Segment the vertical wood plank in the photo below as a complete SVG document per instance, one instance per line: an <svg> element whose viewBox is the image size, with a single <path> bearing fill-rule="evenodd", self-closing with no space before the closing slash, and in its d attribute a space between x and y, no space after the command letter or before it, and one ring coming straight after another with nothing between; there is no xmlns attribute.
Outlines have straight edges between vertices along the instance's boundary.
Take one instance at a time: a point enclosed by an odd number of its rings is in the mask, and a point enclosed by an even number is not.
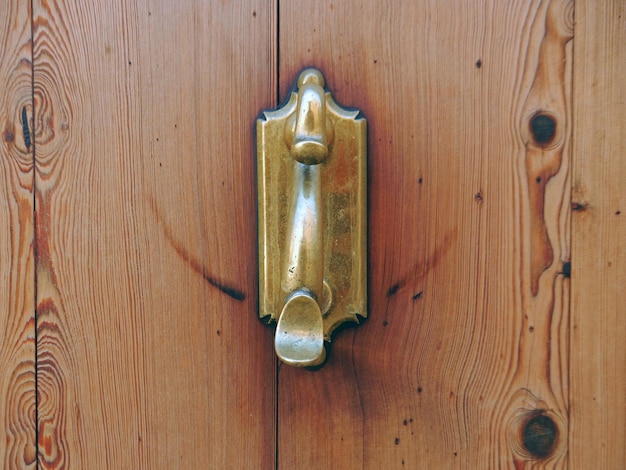
<svg viewBox="0 0 626 470"><path fill-rule="evenodd" d="M13 469L36 468L36 426L34 286L34 251L33 178L32 107L31 24L28 3L16 0L0 2L0 378L0 467Z"/></svg>
<svg viewBox="0 0 626 470"><path fill-rule="evenodd" d="M283 367L279 371L278 467L285 468L565 468L567 460L568 370L570 162L573 3L567 1L483 2L479 5L464 1L372 2L280 2L280 84L283 97L299 69L311 65L320 68L339 103L360 108L368 119L370 194L369 227L370 271L370 319L357 329L347 329L335 337L329 363L316 373Z"/></svg>
<svg viewBox="0 0 626 470"><path fill-rule="evenodd" d="M572 277L570 459L572 468L622 469L626 460L626 309L623 297L626 284L626 192L624 188L626 177L626 96L623 91L626 78L626 6L624 2L607 0L603 2L576 2L576 21L574 95L574 130L572 220Z"/></svg>
<svg viewBox="0 0 626 470"><path fill-rule="evenodd" d="M258 110L275 105L275 4L253 0L225 2L151 0L79 3L34 1L34 61L37 133L36 137L37 273L39 412L39 462L42 468L272 468L274 460L274 366L270 332L256 319L256 284L253 122Z"/></svg>

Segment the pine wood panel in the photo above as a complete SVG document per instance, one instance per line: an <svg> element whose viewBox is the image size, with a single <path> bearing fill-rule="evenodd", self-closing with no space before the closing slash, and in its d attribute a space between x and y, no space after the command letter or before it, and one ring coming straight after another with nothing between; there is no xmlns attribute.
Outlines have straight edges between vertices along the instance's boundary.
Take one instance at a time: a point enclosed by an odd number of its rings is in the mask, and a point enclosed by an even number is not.
<svg viewBox="0 0 626 470"><path fill-rule="evenodd" d="M578 2L576 8L576 23L574 91L573 191L572 200L572 272L570 461L572 468L622 469L626 460L626 309L623 296L626 283L626 192L623 185L626 180L626 96L623 91L626 80L626 5L618 0L601 2Z"/></svg>
<svg viewBox="0 0 626 470"><path fill-rule="evenodd" d="M270 2L142 1L50 2L34 0L34 87L36 103L37 307L39 419L39 462L42 468L272 468L275 450L275 370L270 331L257 321L253 121L260 109L275 106L275 6Z"/></svg>
<svg viewBox="0 0 626 470"><path fill-rule="evenodd" d="M335 337L328 365L316 372L283 367L279 371L278 458L279 468L565 468L567 463L568 389L570 163L573 3L566 1L483 2L482 6L460 0L384 2L280 2L280 95L284 97L299 69L311 65L320 68L339 103L359 107L368 119L370 198L369 218L370 318L357 329L346 329Z"/></svg>
<svg viewBox="0 0 626 470"><path fill-rule="evenodd" d="M33 146L32 141L32 98L31 27L28 3L16 0L0 2L0 431L0 467L10 469L36 468L36 424L34 288Z"/></svg>

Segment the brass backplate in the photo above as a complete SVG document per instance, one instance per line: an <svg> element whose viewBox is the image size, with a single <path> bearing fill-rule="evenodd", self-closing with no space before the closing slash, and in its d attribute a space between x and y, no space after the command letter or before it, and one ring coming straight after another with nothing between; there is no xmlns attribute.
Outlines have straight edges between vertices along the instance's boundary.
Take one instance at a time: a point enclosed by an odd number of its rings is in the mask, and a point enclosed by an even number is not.
<svg viewBox="0 0 626 470"><path fill-rule="evenodd" d="M323 315L324 341L330 341L331 333L341 324L349 321L359 323L359 317L367 317L367 154L366 120L355 110L347 110L336 104L329 92L325 90L326 104L326 118L330 120L334 134L327 159L320 164L324 221L324 298L319 300ZM294 186L294 165L299 165L291 155L285 139L286 122L297 110L297 90L292 92L287 103L279 109L265 112L257 121L259 279L259 317L268 321L277 321L289 293L281 288L282 270L285 264L289 198Z"/></svg>

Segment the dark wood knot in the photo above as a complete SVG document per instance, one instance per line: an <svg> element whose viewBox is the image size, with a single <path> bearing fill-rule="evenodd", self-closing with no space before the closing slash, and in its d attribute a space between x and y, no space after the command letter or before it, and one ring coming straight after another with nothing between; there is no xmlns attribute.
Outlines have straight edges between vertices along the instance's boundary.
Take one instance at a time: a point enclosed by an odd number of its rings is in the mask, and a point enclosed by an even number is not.
<svg viewBox="0 0 626 470"><path fill-rule="evenodd" d="M554 421L548 416L544 414L539 414L533 416L524 423L522 431L522 443L527 452L534 457L540 459L549 456L555 449L558 436L558 430Z"/></svg>
<svg viewBox="0 0 626 470"><path fill-rule="evenodd" d="M536 145L540 147L547 147L552 143L556 134L557 123L553 116L543 112L539 112L532 117L529 123L530 131Z"/></svg>

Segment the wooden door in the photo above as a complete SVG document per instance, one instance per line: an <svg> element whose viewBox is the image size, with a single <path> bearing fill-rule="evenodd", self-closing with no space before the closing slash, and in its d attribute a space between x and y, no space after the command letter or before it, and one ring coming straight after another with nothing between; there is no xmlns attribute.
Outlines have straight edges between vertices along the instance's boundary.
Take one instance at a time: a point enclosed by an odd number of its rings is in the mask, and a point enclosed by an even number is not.
<svg viewBox="0 0 626 470"><path fill-rule="evenodd" d="M622 2L558 1L482 2L447 1L357 2L166 1L60 2L9 0L0 6L0 179L3 197L0 206L0 416L5 438L0 441L0 458L5 468L621 468L625 460L626 313L619 297L626 279L624 95L626 18ZM273 332L257 320L254 118L283 99L300 69L311 65L322 69L337 101L363 110L369 131L369 320L335 334L328 363L316 372L277 365L272 348Z"/></svg>

